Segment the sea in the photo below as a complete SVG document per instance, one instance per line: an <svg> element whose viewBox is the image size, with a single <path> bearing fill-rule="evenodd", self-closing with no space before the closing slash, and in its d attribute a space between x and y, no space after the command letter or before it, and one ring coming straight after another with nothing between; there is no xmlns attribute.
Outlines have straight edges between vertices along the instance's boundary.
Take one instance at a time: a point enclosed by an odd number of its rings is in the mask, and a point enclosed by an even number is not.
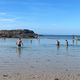
<svg viewBox="0 0 80 80"><path fill-rule="evenodd" d="M21 48L16 46L16 40L18 39L14 38L7 38L5 39L1 38L0 41L0 71L29 71L46 71L50 72L55 71L80 71L80 41L78 41L74 39L74 43L73 40L73 36L71 35L45 35L43 36L39 36L39 38L37 39L21 39L23 40L23 44ZM58 48L56 45L56 41L58 40L60 41L60 45ZM66 41L64 40L68 40L68 42L69 46L65 47Z"/></svg>

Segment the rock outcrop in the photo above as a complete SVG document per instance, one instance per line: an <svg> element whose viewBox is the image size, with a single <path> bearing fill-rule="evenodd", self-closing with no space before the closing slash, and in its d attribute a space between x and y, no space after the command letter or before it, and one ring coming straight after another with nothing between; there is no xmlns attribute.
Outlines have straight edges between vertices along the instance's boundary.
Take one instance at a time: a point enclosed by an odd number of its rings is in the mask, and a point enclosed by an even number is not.
<svg viewBox="0 0 80 80"><path fill-rule="evenodd" d="M38 34L34 33L34 31L26 29L18 29L16 30L0 30L0 37L3 38L1 37L10 38L20 38L18 37L25 38L37 38L38 36Z"/></svg>

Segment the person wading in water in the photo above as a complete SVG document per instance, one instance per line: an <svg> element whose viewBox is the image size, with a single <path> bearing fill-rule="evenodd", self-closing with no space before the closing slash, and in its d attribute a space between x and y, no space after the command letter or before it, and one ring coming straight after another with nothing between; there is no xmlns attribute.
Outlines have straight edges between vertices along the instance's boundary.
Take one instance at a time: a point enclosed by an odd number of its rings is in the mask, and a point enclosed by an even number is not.
<svg viewBox="0 0 80 80"><path fill-rule="evenodd" d="M17 46L20 47L23 45L22 39L20 38L19 38L16 43Z"/></svg>

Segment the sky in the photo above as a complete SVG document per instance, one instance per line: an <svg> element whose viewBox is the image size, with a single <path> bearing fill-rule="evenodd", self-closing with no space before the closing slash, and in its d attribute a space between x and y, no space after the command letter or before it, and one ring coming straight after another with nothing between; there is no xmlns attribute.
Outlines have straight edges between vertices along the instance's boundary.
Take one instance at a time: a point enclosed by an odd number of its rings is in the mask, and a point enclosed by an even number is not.
<svg viewBox="0 0 80 80"><path fill-rule="evenodd" d="M75 35L80 35L80 0L0 0L0 30L5 29L28 29L32 30L37 33L39 34L43 34L60 35L72 35L77 34Z"/></svg>

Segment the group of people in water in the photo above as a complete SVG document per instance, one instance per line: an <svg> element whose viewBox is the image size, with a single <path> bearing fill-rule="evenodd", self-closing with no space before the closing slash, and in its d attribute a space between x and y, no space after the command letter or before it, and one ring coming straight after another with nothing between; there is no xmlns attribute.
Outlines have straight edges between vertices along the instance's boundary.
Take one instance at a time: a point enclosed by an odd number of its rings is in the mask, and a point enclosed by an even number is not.
<svg viewBox="0 0 80 80"><path fill-rule="evenodd" d="M72 39L72 44L74 45L75 40L76 41L76 45L79 39L78 36L74 36L73 34ZM60 48L60 41L58 39L56 44L58 48L59 46ZM65 40L65 46L68 47L69 45L68 40Z"/></svg>
<svg viewBox="0 0 80 80"><path fill-rule="evenodd" d="M19 38L18 40L17 38L16 44L19 48L20 47L23 45L23 42L21 38ZM76 36L76 39L73 35L72 40L73 45L74 44L74 40L76 40L77 43L78 38ZM60 44L61 45L59 40L58 39L56 44L58 48L59 46L60 48ZM68 47L69 45L68 40L65 40L65 46ZM32 39L31 42L32 44Z"/></svg>
<svg viewBox="0 0 80 80"><path fill-rule="evenodd" d="M60 46L60 42L61 41L57 40L57 44L55 44L59 47ZM65 46L68 47L68 40L65 40L66 42Z"/></svg>
<svg viewBox="0 0 80 80"><path fill-rule="evenodd" d="M19 48L20 47L23 45L23 42L21 38L19 38L18 40L17 38L16 44ZM57 44L55 44L59 47L60 46L60 42L61 41L57 40ZM66 44L64 45L68 46L68 40L64 40L66 41Z"/></svg>

